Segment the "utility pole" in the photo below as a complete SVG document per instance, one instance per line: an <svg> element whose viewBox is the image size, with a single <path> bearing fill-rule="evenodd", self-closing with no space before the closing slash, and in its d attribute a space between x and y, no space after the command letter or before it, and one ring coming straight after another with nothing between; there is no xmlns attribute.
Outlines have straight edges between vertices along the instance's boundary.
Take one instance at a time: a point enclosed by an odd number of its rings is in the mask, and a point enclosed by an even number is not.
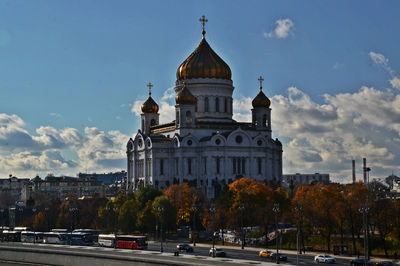
<svg viewBox="0 0 400 266"><path fill-rule="evenodd" d="M278 214L280 211L279 203L275 203L273 206L273 211L275 214L275 222L276 228L275 232L276 242L276 264L280 264L279 259L279 254L278 237Z"/></svg>

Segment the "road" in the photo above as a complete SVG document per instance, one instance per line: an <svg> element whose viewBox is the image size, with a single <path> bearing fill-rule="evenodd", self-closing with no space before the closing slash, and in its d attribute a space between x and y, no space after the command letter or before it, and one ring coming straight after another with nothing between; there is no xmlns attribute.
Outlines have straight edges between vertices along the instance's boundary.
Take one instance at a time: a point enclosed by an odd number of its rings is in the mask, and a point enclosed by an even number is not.
<svg viewBox="0 0 400 266"><path fill-rule="evenodd" d="M261 258L258 256L259 250L252 248L245 249L243 250L237 247L230 247L218 246L218 248L223 248L227 254L227 258L248 260L257 261L265 261L271 262L273 261L265 258ZM197 244L194 248L193 255L202 256L209 256L209 251L212 245L206 246L203 244ZM299 265L311 265L316 263L313 261L314 255L301 254L303 255L299 255ZM297 261L297 256L294 254L283 253L287 256L288 260L287 262L282 261L281 264L285 264L296 265ZM163 243L164 252L175 252L177 243L173 242ZM150 242L148 246L148 250L156 251L160 251L160 242L156 243ZM336 258L336 265L350 265L350 261L347 259ZM180 251L184 253L186 251Z"/></svg>

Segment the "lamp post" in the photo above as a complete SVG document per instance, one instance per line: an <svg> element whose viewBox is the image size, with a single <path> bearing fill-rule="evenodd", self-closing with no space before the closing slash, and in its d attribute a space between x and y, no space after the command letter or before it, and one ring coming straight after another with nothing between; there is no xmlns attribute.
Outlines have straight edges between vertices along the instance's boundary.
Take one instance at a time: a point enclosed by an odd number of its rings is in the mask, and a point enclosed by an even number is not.
<svg viewBox="0 0 400 266"><path fill-rule="evenodd" d="M4 225L4 209L1 208L0 210L1 220L1 227L5 226Z"/></svg>
<svg viewBox="0 0 400 266"><path fill-rule="evenodd" d="M299 215L298 222L297 239L297 265L299 265L299 254L301 253L300 244L300 240L301 224L301 217L302 205L298 204L296 205L296 209Z"/></svg>
<svg viewBox="0 0 400 266"><path fill-rule="evenodd" d="M276 264L279 264L279 256L278 239L278 214L280 211L279 203L274 203L273 208L274 209L272 209L275 214L275 222L276 228L275 232L276 242Z"/></svg>
<svg viewBox="0 0 400 266"><path fill-rule="evenodd" d="M210 205L212 206L209 208L210 215L211 213L212 221L212 256L214 259L215 255L215 247L214 230L215 230L214 227L214 214L216 211L216 209L214 205Z"/></svg>
<svg viewBox="0 0 400 266"><path fill-rule="evenodd" d="M21 226L22 226L23 218L23 207L18 207L17 209L20 215L19 216L19 223L17 223Z"/></svg>
<svg viewBox="0 0 400 266"><path fill-rule="evenodd" d="M47 227L47 231L50 231L50 226L48 214L49 208L47 207L45 207L46 219Z"/></svg>
<svg viewBox="0 0 400 266"><path fill-rule="evenodd" d="M163 226L163 222L162 215L163 217L164 207L162 206L158 206L157 209L159 213L160 217L160 236L161 234L160 241L160 252L163 253L163 229L162 224Z"/></svg>
<svg viewBox="0 0 400 266"><path fill-rule="evenodd" d="M34 243L36 243L36 231L34 226L35 216L37 210L36 208L32 208L33 216L33 221L32 226L34 237Z"/></svg>
<svg viewBox="0 0 400 266"><path fill-rule="evenodd" d="M119 208L117 207L119 206L116 206L108 205L106 209L108 210L106 211L110 211L112 210L114 214L114 248L117 248L117 213Z"/></svg>
<svg viewBox="0 0 400 266"><path fill-rule="evenodd" d="M70 217L70 238L69 240L71 246L72 244L72 233L74 226L74 213L79 209L76 207L69 207Z"/></svg>
<svg viewBox="0 0 400 266"><path fill-rule="evenodd" d="M241 249L244 249L245 241L245 237L243 227L243 212L245 209L245 208L244 204L240 204L238 208L240 210L241 214L241 239L242 237L241 245Z"/></svg>
<svg viewBox="0 0 400 266"><path fill-rule="evenodd" d="M359 212L363 214L363 219L364 237L364 253L365 261L369 260L368 243L368 236L367 232L368 228L367 221L367 215L369 211L369 208L367 204L362 204L360 208L359 207Z"/></svg>
<svg viewBox="0 0 400 266"><path fill-rule="evenodd" d="M192 234L193 242L193 246L196 246L195 239L195 231L196 225L195 221L196 217L196 212L198 209L199 208L195 205L192 206L193 214L193 227Z"/></svg>

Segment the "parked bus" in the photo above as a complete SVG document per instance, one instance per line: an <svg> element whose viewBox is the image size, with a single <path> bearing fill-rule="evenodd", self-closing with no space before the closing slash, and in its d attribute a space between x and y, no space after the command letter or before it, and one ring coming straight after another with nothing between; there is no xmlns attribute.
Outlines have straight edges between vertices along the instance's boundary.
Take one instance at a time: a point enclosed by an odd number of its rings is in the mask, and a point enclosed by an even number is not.
<svg viewBox="0 0 400 266"><path fill-rule="evenodd" d="M92 234L83 232L72 232L67 235L68 240L67 243L71 245L87 246L91 246L94 245L94 239Z"/></svg>
<svg viewBox="0 0 400 266"><path fill-rule="evenodd" d="M20 242L21 240L21 231L17 231L6 230L2 231L2 241L16 242Z"/></svg>
<svg viewBox="0 0 400 266"><path fill-rule="evenodd" d="M93 242L98 242L98 237L101 231L93 229L77 229L73 230L73 233L83 233L90 234L92 236L93 240Z"/></svg>
<svg viewBox="0 0 400 266"><path fill-rule="evenodd" d="M67 244L67 239L68 241L67 234L65 233L50 232L47 232L43 233L43 243L50 244L60 244L62 245Z"/></svg>
<svg viewBox="0 0 400 266"><path fill-rule="evenodd" d="M147 237L145 236L122 235L121 235L117 235L116 240L116 247L118 248L131 249L135 249L140 250L147 249Z"/></svg>
<svg viewBox="0 0 400 266"><path fill-rule="evenodd" d="M41 232L23 231L21 233L21 242L38 243L43 243L43 233Z"/></svg>
<svg viewBox="0 0 400 266"><path fill-rule="evenodd" d="M115 247L115 235L113 234L100 234L98 237L98 242L99 246L106 247Z"/></svg>

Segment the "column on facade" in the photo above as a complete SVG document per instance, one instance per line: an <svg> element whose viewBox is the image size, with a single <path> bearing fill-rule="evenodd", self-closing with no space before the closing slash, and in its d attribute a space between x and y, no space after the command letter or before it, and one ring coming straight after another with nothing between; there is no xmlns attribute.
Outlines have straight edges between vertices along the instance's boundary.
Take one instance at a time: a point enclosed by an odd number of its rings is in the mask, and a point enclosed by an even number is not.
<svg viewBox="0 0 400 266"><path fill-rule="evenodd" d="M225 181L226 184L228 184L228 164L227 166L228 162L228 159L226 154L226 150L224 149L223 165L223 177Z"/></svg>
<svg viewBox="0 0 400 266"><path fill-rule="evenodd" d="M265 176L267 180L271 180L272 178L272 165L271 150L268 148L265 155Z"/></svg>
<svg viewBox="0 0 400 266"><path fill-rule="evenodd" d="M196 174L196 187L200 187L200 183L201 173L202 163L201 156L202 154L199 150L197 153L197 162L198 162L196 166L197 166L196 169L197 169Z"/></svg>
<svg viewBox="0 0 400 266"><path fill-rule="evenodd" d="M184 164L185 166L185 159L187 158L183 158L183 154L181 152L178 160L178 164L179 168L178 168L180 173L178 177L179 177L179 183L182 184L183 182L183 177L185 174L185 169Z"/></svg>

